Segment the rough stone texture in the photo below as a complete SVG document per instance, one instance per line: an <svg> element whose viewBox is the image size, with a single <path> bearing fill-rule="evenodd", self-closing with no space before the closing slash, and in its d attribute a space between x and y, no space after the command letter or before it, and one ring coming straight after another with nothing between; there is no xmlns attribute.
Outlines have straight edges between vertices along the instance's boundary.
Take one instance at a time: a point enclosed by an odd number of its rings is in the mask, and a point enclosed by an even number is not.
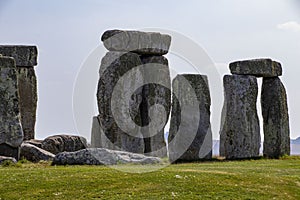
<svg viewBox="0 0 300 200"><path fill-rule="evenodd" d="M42 141L44 140L40 140L33 139L29 140L26 140L22 142L25 143L33 145L37 147L42 148Z"/></svg>
<svg viewBox="0 0 300 200"><path fill-rule="evenodd" d="M24 136L24 140L34 139L35 131L36 114L37 104L37 80L34 69L33 67L37 65L37 55L38 55L36 46L22 46L4 45L0 45L0 53L6 56L13 57L16 61L18 81L19 99L19 104L21 116L21 120Z"/></svg>
<svg viewBox="0 0 300 200"><path fill-rule="evenodd" d="M12 57L14 58L16 62L16 66L28 67L32 67L37 65L37 57L38 55L36 46L32 46L12 45L0 45L0 54L2 54L4 56Z"/></svg>
<svg viewBox="0 0 300 200"><path fill-rule="evenodd" d="M277 158L283 155L290 155L290 139L289 118L287 102L287 98L286 91L283 84L278 77L273 78L264 78L263 80L261 100L262 107L262 111L264 124L263 123L264 131L264 137L263 152L264 156L272 158Z"/></svg>
<svg viewBox="0 0 300 200"><path fill-rule="evenodd" d="M16 159L12 157L0 156L0 165L3 164L4 161L10 161L14 163L17 163L17 160Z"/></svg>
<svg viewBox="0 0 300 200"><path fill-rule="evenodd" d="M17 74L16 69L15 62L13 58L5 57L0 57L0 78L1 76L0 83L0 122L1 120L0 129L0 145L3 144L2 147L6 144L17 151L8 151L15 155L5 155L6 150L5 152L0 151L0 155L6 156L10 156L15 157L18 161L18 148L23 140L23 134L22 127L20 122L19 103L19 98L17 80Z"/></svg>
<svg viewBox="0 0 300 200"><path fill-rule="evenodd" d="M222 114L220 137L220 155L224 156L228 159L238 159L255 157L259 157L260 141L260 131L256 105L258 91L257 80L255 76L230 75L225 75L223 80L224 84L224 104Z"/></svg>
<svg viewBox="0 0 300 200"><path fill-rule="evenodd" d="M230 64L230 69L232 74L245 75L251 75L259 77L274 77L281 76L282 74L282 69L281 64L277 62L270 59L256 59L252 60L239 61L231 63Z"/></svg>
<svg viewBox="0 0 300 200"><path fill-rule="evenodd" d="M54 154L58 154L58 153L66 151L67 152L72 152L87 148L87 142L85 138L81 136L69 135L55 135L47 138L42 142L42 149L43 149Z"/></svg>
<svg viewBox="0 0 300 200"><path fill-rule="evenodd" d="M20 157L32 162L38 162L42 160L46 161L53 160L53 159L55 155L47 151L35 146L28 143L22 143L20 150Z"/></svg>
<svg viewBox="0 0 300 200"><path fill-rule="evenodd" d="M194 161L212 158L212 134L210 124L210 108L211 102L207 76L192 74L187 74L183 75L178 75L173 81L173 94L171 119L168 142L169 152L169 158L171 162L180 161L182 162L187 161Z"/></svg>
<svg viewBox="0 0 300 200"><path fill-rule="evenodd" d="M150 157L140 154L126 152L106 149L102 148L90 148L74 152L65 152L57 154L54 159L52 165L112 165L129 163L138 164L156 164L162 162L160 158L154 157Z"/></svg>
<svg viewBox="0 0 300 200"><path fill-rule="evenodd" d="M99 145L103 148L106 148L137 153L144 153L144 146L143 137L139 126L134 123L135 116L139 115L139 106L142 100L140 93L135 94L134 88L139 88L143 82L143 76L141 70L134 68L142 64L140 58L137 54L132 53L108 52L102 59L99 73L100 77L98 84L97 97L99 116L99 124L104 132L102 134L106 136L105 141L101 141ZM110 145L100 145L101 144L107 144L108 140ZM129 75L126 80L125 75Z"/></svg>
<svg viewBox="0 0 300 200"><path fill-rule="evenodd" d="M17 67L18 78L18 82L20 101L20 105L21 121L24 134L24 140L27 140L34 139L35 135L36 110L37 108L37 79L35 73L35 71L33 67Z"/></svg>
<svg viewBox="0 0 300 200"><path fill-rule="evenodd" d="M110 51L117 51L134 52L143 55L162 55L167 54L170 46L171 41L171 37L168 35L152 32L129 31L117 30L108 30L102 35L101 40L106 48Z"/></svg>
<svg viewBox="0 0 300 200"><path fill-rule="evenodd" d="M141 124L143 128L142 132L144 137L145 151L146 155L156 156L161 157L167 157L167 150L165 141L164 136L164 128L167 122L170 113L171 105L171 90L170 92L171 85L170 74L168 65L168 61L165 57L161 56L141 56L142 63L146 65L145 66L143 72L143 77L146 82L152 82L149 84L145 84L142 89L142 102L140 106L141 120ZM158 108L156 105L163 106Z"/></svg>
<svg viewBox="0 0 300 200"><path fill-rule="evenodd" d="M91 147L94 148L100 148L104 147L109 149L113 149L115 148L113 144L104 133L103 129L101 127L103 126L100 124L100 120L99 116L94 116L93 119L92 125L91 142Z"/></svg>

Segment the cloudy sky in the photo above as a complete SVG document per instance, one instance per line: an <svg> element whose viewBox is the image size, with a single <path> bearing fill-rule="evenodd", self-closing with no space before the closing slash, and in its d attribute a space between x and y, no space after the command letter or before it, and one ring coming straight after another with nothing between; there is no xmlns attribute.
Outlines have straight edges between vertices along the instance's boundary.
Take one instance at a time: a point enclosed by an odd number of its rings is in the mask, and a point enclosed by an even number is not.
<svg viewBox="0 0 300 200"><path fill-rule="evenodd" d="M300 4L295 0L214 0L204 1L200 0L180 1L169 0L161 1L157 0L147 1L129 0L131 1L115 0L108 1L99 0L0 0L0 44L33 44L38 46L39 52L39 64L36 68L38 79L39 100L38 105L38 118L36 128L36 138L43 138L49 135L60 133L66 133L79 134L90 138L91 117L96 114L95 92L98 75L98 63L105 52L100 42L100 36L106 29L138 29L153 28L163 30L170 30L185 36L203 48L214 63L219 72L220 80L224 74L229 73L228 64L233 61L251 58L269 57L282 63L284 72L282 79L286 87L288 95L291 131L291 137L295 138L300 135L300 95L299 90L300 58ZM218 105L222 105L222 99L217 99L213 105L212 125L214 138L218 139L219 120L220 114ZM188 63L170 55L169 59L171 67L176 68L179 73L189 72L190 67ZM74 113L74 98L86 98L86 109L82 104L79 112L86 110L79 118ZM78 95L74 97L73 92L83 84L90 87L85 89L88 94ZM91 75L84 82L78 81L84 73ZM89 61L92 55L94 61ZM207 78L214 80L211 76ZM92 98L87 98L91 94ZM214 84L211 80L210 85Z"/></svg>

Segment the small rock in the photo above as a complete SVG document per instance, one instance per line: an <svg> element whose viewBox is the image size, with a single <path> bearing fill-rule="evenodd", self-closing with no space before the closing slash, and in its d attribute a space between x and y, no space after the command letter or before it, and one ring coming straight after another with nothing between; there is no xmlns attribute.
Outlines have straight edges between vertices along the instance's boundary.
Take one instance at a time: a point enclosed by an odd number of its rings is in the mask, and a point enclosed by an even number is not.
<svg viewBox="0 0 300 200"><path fill-rule="evenodd" d="M282 69L281 64L277 62L270 59L256 59L252 60L239 61L231 63L230 64L230 69L232 74L245 75L252 75L258 77L274 77L281 76L282 74Z"/></svg>
<svg viewBox="0 0 300 200"><path fill-rule="evenodd" d="M53 159L55 155L36 146L28 143L22 143L20 152L20 156L22 159L22 157L29 161L34 162L38 162L42 160L46 161L50 160L54 160Z"/></svg>
<svg viewBox="0 0 300 200"><path fill-rule="evenodd" d="M37 147L42 148L42 141L44 140L40 140L32 139L31 140L27 140L22 143L27 143L33 145Z"/></svg>
<svg viewBox="0 0 300 200"><path fill-rule="evenodd" d="M7 160L13 162L13 163L17 163L17 160L16 159L12 157L0 156L0 165L5 161Z"/></svg>
<svg viewBox="0 0 300 200"><path fill-rule="evenodd" d="M160 158L156 157L150 157L140 154L133 153L121 151L112 150L101 148L89 148L78 151L74 152L63 152L56 155L51 165L111 165L131 163L138 164L155 164L163 162Z"/></svg>
<svg viewBox="0 0 300 200"><path fill-rule="evenodd" d="M81 136L69 135L55 135L47 138L42 142L42 149L43 149L50 152L54 154L58 154L58 153L66 151L67 152L72 152L87 148L87 142L85 138Z"/></svg>

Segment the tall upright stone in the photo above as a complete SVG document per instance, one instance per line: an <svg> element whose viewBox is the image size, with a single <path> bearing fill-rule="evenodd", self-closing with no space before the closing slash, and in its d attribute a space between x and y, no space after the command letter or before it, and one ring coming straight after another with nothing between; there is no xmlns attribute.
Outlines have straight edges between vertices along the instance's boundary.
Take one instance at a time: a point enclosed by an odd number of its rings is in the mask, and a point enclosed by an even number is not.
<svg viewBox="0 0 300 200"><path fill-rule="evenodd" d="M111 143L110 145L101 147L138 153L144 153L144 148L143 137L140 130L140 127L131 123L132 119L130 113L134 113L134 117L139 114L139 106L142 100L142 98L140 94L133 95L132 90L140 85L142 86L143 80L142 74L139 70L135 70L136 67L142 64L139 55L130 52L126 53L122 52L109 52L102 58L99 75L100 76L98 84L97 98L99 114L99 124L100 124L104 134L100 138L103 140L104 135ZM98 141L97 144L103 144L104 141ZM125 76L127 72L128 78L123 79Z"/></svg>
<svg viewBox="0 0 300 200"><path fill-rule="evenodd" d="M260 142L260 131L256 105L258 92L257 80L255 76L233 75L225 75L223 80L224 86L224 104L222 114L220 136L220 155L224 156L228 159L237 159L257 157L259 156Z"/></svg>
<svg viewBox="0 0 300 200"><path fill-rule="evenodd" d="M210 124L210 108L211 102L207 76L192 74L186 74L182 75L177 75L172 84L173 92L171 119L168 141L169 156L170 162L181 161L192 161L203 160L212 158L212 134Z"/></svg>
<svg viewBox="0 0 300 200"><path fill-rule="evenodd" d="M13 58L7 57L2 57L1 55L0 60L0 113L0 155L4 156L13 157L18 160L20 152L19 151L20 146L23 140L23 133L20 119L19 102L19 96L17 78L17 72L15 62Z"/></svg>
<svg viewBox="0 0 300 200"><path fill-rule="evenodd" d="M37 106L37 80L34 68L37 64L37 46L24 46L18 45L20 46L6 45L0 45L0 54L14 58L16 62L18 82L18 87L20 99L19 104L21 116L21 121L24 134L24 140L34 139L35 135L36 112Z"/></svg>
<svg viewBox="0 0 300 200"><path fill-rule="evenodd" d="M123 150L138 153L143 153L162 157L166 156L166 145L164 141L164 128L166 124L170 110L170 76L167 59L162 56L168 52L171 40L171 36L158 33L136 31L108 30L102 35L101 39L105 47L109 51L104 57L101 62L97 96L99 115L93 118L92 137L92 146Z"/></svg>
<svg viewBox="0 0 300 200"><path fill-rule="evenodd" d="M142 89L142 102L140 106L141 120L141 125L143 129L142 133L144 137L145 149L145 154L148 154L152 156L167 157L167 150L164 135L164 129L167 122L171 107L171 90L170 92L171 85L170 74L169 70L168 61L165 57L161 56L146 56L144 55L140 57L144 66L143 69L143 77L146 83ZM152 112L153 114L149 113Z"/></svg>
<svg viewBox="0 0 300 200"><path fill-rule="evenodd" d="M264 134L264 138L263 151L264 156L272 158L277 158L284 155L290 155L290 139L289 118L287 102L287 97L285 88L283 84L277 76L272 78L265 78L263 79L261 100L262 108Z"/></svg>

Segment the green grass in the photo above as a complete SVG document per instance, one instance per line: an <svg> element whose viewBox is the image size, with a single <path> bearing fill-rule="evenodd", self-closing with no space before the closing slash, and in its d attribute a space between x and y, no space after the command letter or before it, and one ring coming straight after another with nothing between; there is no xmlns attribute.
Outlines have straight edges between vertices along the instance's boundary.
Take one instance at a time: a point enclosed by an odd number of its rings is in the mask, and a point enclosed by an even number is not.
<svg viewBox="0 0 300 200"><path fill-rule="evenodd" d="M277 160L269 160L265 159L241 161L220 161L197 163L171 165L165 168L155 171L147 173L129 173L128 171L140 172L157 166L121 165L117 166L118 170L104 166L50 166L50 163L43 163L35 164L24 162L13 165L9 165L0 167L0 199L94 199L202 199L300 199L300 157L287 157Z"/></svg>

